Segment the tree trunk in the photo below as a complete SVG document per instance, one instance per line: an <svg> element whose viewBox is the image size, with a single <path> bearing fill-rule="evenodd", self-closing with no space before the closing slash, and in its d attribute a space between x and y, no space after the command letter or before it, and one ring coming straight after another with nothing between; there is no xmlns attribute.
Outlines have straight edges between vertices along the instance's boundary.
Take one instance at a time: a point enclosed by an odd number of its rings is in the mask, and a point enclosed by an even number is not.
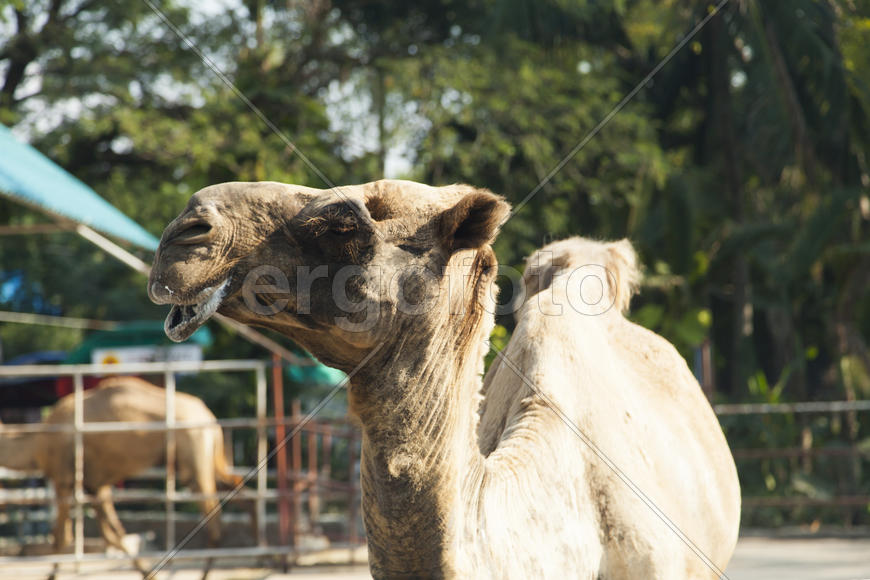
<svg viewBox="0 0 870 580"><path fill-rule="evenodd" d="M25 72L28 65L35 60L38 54L35 40L31 35L28 29L29 24L26 14L20 10L15 10L16 34L8 43L3 53L4 57L8 58L8 62L0 93L0 109L12 111L16 105L14 94L25 78Z"/></svg>
<svg viewBox="0 0 870 580"><path fill-rule="evenodd" d="M709 22L710 48L710 70L713 146L721 154L722 164L721 170L724 181L733 224L739 227L744 221L742 170L740 164L734 127L727 60L729 40L721 11ZM747 264L742 254L738 253L731 266L731 281L733 286L730 346L731 369L727 387L731 395L740 395L745 386L745 379L743 349L745 336L751 332L751 305L749 301Z"/></svg>
<svg viewBox="0 0 870 580"><path fill-rule="evenodd" d="M813 146L809 136L803 109L801 105L776 33L772 20L768 16L764 24L764 33L766 44L789 117L794 132L795 152L797 161L802 168L809 183L816 183L815 155Z"/></svg>

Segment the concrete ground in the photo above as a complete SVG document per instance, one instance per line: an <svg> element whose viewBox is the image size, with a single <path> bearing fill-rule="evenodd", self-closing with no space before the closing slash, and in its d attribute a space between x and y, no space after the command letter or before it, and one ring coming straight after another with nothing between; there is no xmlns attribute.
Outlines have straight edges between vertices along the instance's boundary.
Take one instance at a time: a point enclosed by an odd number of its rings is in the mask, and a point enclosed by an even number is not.
<svg viewBox="0 0 870 580"><path fill-rule="evenodd" d="M750 537L741 539L726 573L730 580L870 580L870 538L854 539L779 539Z"/></svg>
<svg viewBox="0 0 870 580"><path fill-rule="evenodd" d="M748 537L740 540L734 557L726 573L729 580L870 580L870 538L852 539L789 539ZM325 566L297 567L286 574L262 568L216 568L209 574L209 580L358 580L369 578L367 567L362 565L344 566ZM85 579L92 580L141 580L141 575L129 570L117 570L117 564L105 563L90 563L82 566L77 575L70 564L64 565L57 580ZM45 578L50 569L44 565L11 566L0 566L0 579L21 580L28 578ZM198 568L181 565L158 575L158 580L199 580L201 572Z"/></svg>

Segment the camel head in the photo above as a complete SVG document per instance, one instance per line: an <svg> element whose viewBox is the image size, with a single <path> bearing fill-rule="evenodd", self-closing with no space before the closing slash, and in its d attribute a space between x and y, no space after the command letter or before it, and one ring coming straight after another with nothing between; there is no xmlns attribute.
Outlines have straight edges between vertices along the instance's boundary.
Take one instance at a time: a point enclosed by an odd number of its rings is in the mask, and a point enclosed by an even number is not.
<svg viewBox="0 0 870 580"><path fill-rule="evenodd" d="M194 194L184 211L166 227L158 247L148 285L149 296L155 303L172 305L164 327L169 338L181 342L217 312L239 321L276 330L299 342L324 362L345 370L353 368L375 344L401 340L406 329L419 334L450 319L461 325L469 306L473 311L484 294L483 286L495 277L495 258L490 245L510 208L500 196L465 185L434 187L406 181L387 180L326 190L269 182L232 182L209 186Z"/></svg>

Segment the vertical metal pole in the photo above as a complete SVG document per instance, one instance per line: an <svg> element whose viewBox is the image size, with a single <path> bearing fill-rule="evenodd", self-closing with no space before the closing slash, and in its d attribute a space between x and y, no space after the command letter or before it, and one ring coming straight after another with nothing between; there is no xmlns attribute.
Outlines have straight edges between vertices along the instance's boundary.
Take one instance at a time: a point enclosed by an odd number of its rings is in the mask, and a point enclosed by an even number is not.
<svg viewBox="0 0 870 580"><path fill-rule="evenodd" d="M302 503L301 499L303 482L301 478L302 466L302 430L299 430L289 443L292 445L291 454L291 460L292 464L291 471L292 493L293 506L292 511L292 530L293 544L295 549L300 533L300 524L302 507ZM290 428L296 430L301 420L301 405L299 399L294 399L291 404L292 422Z"/></svg>
<svg viewBox="0 0 870 580"><path fill-rule="evenodd" d="M276 421L275 432L276 445L281 445L276 454L279 519L279 536L281 545L287 545L290 525L289 499L287 495L287 465L286 446L282 445L286 433L286 429L283 423L284 415L282 360L276 353L272 355L272 366L273 413Z"/></svg>
<svg viewBox="0 0 870 580"><path fill-rule="evenodd" d="M332 445L332 436L333 428L331 424L326 424L326 428L327 428L323 437L322 450L322 464L321 468L324 480L328 482L331 478L331 467Z"/></svg>
<svg viewBox="0 0 870 580"><path fill-rule="evenodd" d="M267 454L267 441L265 424L266 416L267 389L265 367L265 363L256 368L256 414L258 423L257 438L257 465L261 467L257 474L257 487L256 508L258 525L257 534L257 546L267 546L266 529L265 495L267 491L267 466L265 462Z"/></svg>
<svg viewBox="0 0 870 580"><path fill-rule="evenodd" d="M313 431L308 431L308 492L309 518L311 529L315 529L319 520L319 508L320 502L319 498L318 475L317 432Z"/></svg>
<svg viewBox="0 0 870 580"><path fill-rule="evenodd" d="M701 383L702 389L710 402L713 401L715 394L715 377L712 358L712 347L709 337L704 340L701 346Z"/></svg>
<svg viewBox="0 0 870 580"><path fill-rule="evenodd" d="M175 517L174 508L176 485L176 433L174 429L175 421L175 392L175 374L171 371L166 371L165 375L166 445L166 497L165 501L166 523L166 551L172 550L175 545Z"/></svg>
<svg viewBox="0 0 870 580"><path fill-rule="evenodd" d="M83 556L84 550L84 483L84 458L83 435L84 418L83 407L83 377L81 373L76 373L73 378L74 386L74 459L75 465L74 486L75 525L74 548L76 569L78 573L78 566ZM62 529L59 533L65 533Z"/></svg>

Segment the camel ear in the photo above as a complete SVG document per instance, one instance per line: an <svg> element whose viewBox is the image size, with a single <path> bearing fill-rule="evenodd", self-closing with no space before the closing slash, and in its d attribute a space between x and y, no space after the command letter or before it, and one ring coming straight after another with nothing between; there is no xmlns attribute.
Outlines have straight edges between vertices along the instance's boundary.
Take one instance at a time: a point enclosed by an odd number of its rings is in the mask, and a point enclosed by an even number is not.
<svg viewBox="0 0 870 580"><path fill-rule="evenodd" d="M437 232L446 249L451 253L463 249L476 249L491 243L495 238L501 225L507 220L510 212L510 206L503 198L484 189L479 189L465 195L460 201L439 216L437 226Z"/></svg>

